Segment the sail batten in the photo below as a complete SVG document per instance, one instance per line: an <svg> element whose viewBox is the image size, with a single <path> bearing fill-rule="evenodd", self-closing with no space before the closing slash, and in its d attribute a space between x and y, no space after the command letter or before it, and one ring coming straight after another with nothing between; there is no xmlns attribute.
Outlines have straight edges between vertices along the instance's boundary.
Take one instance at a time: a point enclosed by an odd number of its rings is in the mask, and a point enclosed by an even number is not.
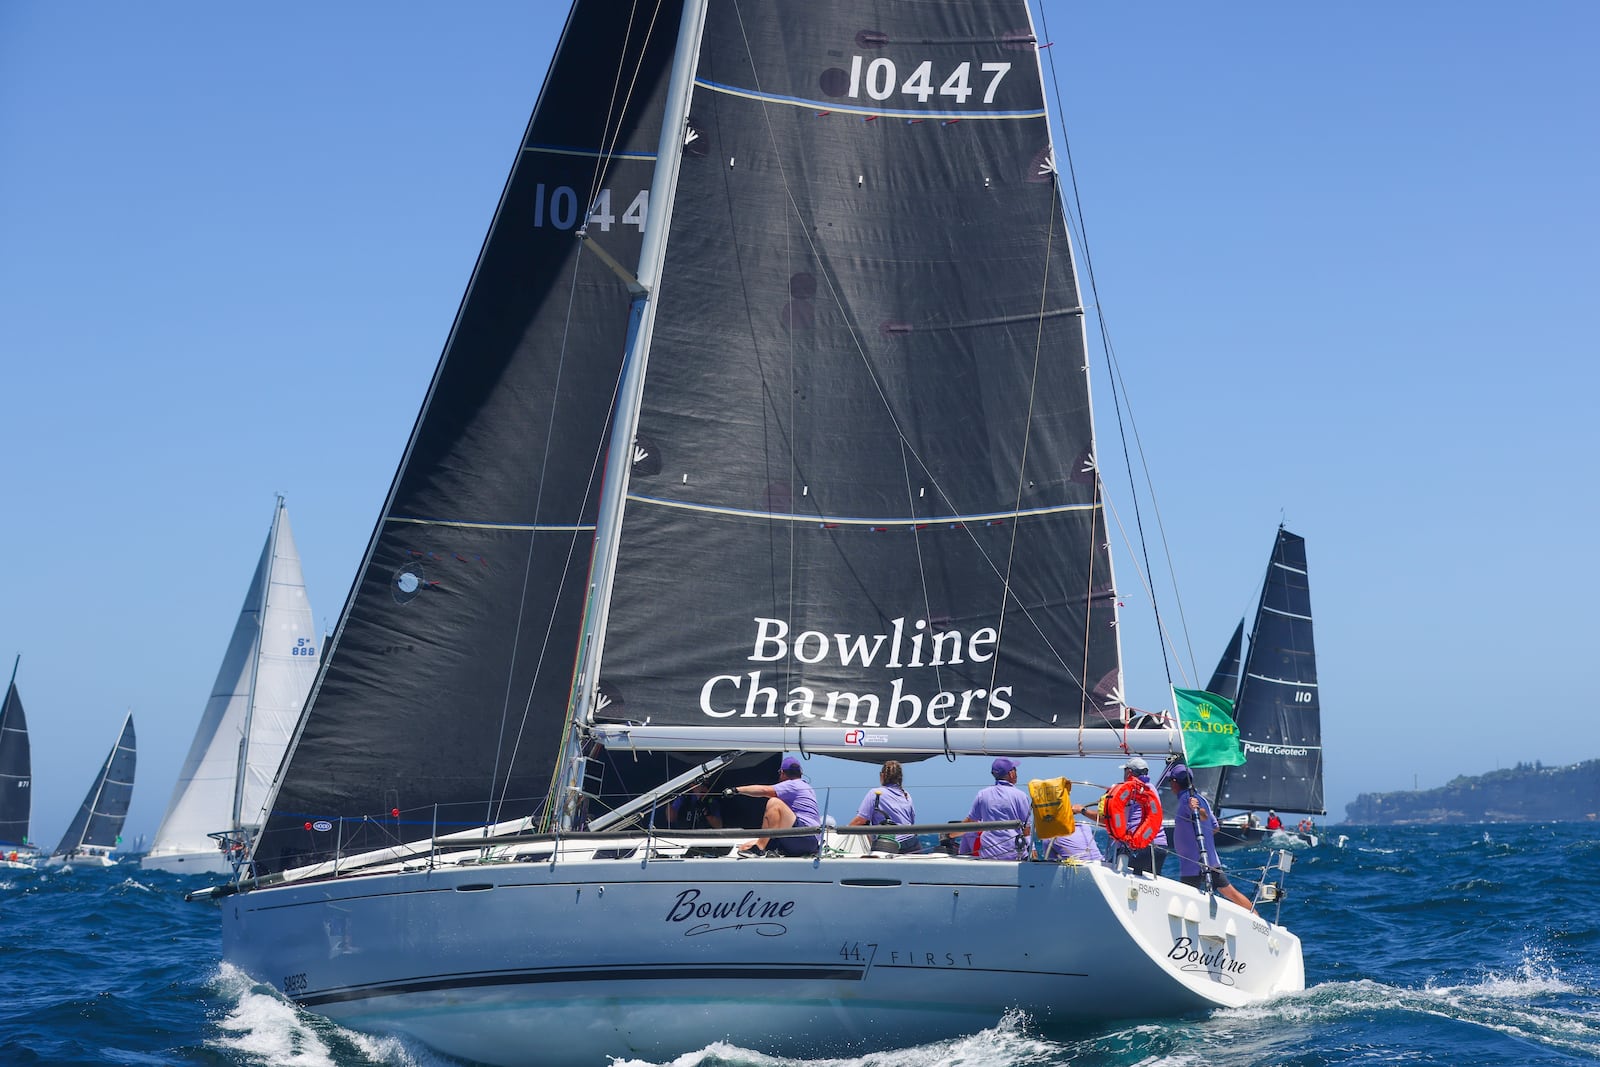
<svg viewBox="0 0 1600 1067"><path fill-rule="evenodd" d="M1043 107L1018 111L910 109L877 108L844 104L823 98L805 98L765 92L717 82L698 77L695 82L696 87L760 102L787 105L830 114L845 114L880 117L943 120L1032 120L1047 117Z"/></svg>
<svg viewBox="0 0 1600 1067"><path fill-rule="evenodd" d="M632 493L626 497L629 502L715 514L746 517L785 523L815 524L820 523L853 526L917 528L931 526L1002 521L1075 512L1099 512L1100 504L1067 504L1024 510L993 511L965 514L943 513L909 517L884 515L854 516L821 513L807 514L773 512L766 510L720 507L678 499Z"/></svg>

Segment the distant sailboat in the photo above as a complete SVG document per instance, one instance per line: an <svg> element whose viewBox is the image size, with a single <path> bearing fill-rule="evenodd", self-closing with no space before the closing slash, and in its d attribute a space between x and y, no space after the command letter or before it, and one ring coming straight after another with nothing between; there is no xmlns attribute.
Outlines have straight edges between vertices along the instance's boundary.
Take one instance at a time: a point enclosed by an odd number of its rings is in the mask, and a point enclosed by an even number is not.
<svg viewBox="0 0 1600 1067"><path fill-rule="evenodd" d="M118 737L89 790L76 817L47 862L51 865L113 866L116 862L110 855L120 843L120 837L132 795L136 763L136 741L132 715L129 711Z"/></svg>
<svg viewBox="0 0 1600 1067"><path fill-rule="evenodd" d="M1246 825L1252 813L1260 823L1264 812L1325 815L1319 697L1304 539L1280 527L1274 544L1242 672L1238 668L1239 634L1237 630L1212 679L1210 691L1227 696L1230 657L1238 688L1234 714L1247 759L1243 765L1199 770L1195 779L1200 790L1213 798L1225 825L1218 835L1218 846L1254 844L1280 837L1290 844L1313 845L1317 841L1308 824L1271 831L1263 825ZM1224 815L1225 810L1240 813L1231 819Z"/></svg>
<svg viewBox="0 0 1600 1067"><path fill-rule="evenodd" d="M31 753L25 713L14 681L20 655L14 665L12 677L0 710L0 869L32 869L38 852L29 837L31 806Z"/></svg>
<svg viewBox="0 0 1600 1067"><path fill-rule="evenodd" d="M279 495L266 540L213 688L150 852L142 859L142 867L182 873L225 873L231 870L227 848L259 829L265 798L316 672L320 647L286 508Z"/></svg>

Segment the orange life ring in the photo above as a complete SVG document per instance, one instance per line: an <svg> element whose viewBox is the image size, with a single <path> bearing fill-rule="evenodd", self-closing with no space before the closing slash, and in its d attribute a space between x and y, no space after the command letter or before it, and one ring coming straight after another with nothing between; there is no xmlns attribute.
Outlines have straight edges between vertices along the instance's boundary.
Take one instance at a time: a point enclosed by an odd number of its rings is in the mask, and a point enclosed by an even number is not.
<svg viewBox="0 0 1600 1067"><path fill-rule="evenodd" d="M1130 778L1110 789L1104 799L1104 809L1107 831L1112 838L1136 850L1150 846L1162 830L1162 808L1160 798L1155 789L1141 779ZM1139 824L1130 831L1127 808L1130 803L1136 805L1140 812Z"/></svg>

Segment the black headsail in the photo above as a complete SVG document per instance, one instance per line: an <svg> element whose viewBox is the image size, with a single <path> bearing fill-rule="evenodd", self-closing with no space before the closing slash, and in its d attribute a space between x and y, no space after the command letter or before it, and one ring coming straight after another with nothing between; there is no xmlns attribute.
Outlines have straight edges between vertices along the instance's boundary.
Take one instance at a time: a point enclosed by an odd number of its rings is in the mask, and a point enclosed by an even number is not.
<svg viewBox="0 0 1600 1067"><path fill-rule="evenodd" d="M1055 173L1035 44L1025 3L712 2L708 4L649 355L600 674L608 704L595 723L632 722L659 747L745 737L770 748L773 730L850 728L868 753L959 730L1050 731L1065 749L1078 728L1120 726L1123 706L1113 584L1092 432L1081 303Z"/></svg>
<svg viewBox="0 0 1600 1067"><path fill-rule="evenodd" d="M52 855L69 857L85 845L110 849L118 844L131 799L136 769L136 737L131 712L127 715L118 737L89 790L76 816Z"/></svg>
<svg viewBox="0 0 1600 1067"><path fill-rule="evenodd" d="M1209 692L1223 697L1231 701L1236 701L1239 688L1242 658L1241 654L1242 648L1244 623L1242 619L1237 626L1205 689Z"/></svg>
<svg viewBox="0 0 1600 1067"><path fill-rule="evenodd" d="M1315 657L1305 539L1280 528L1273 548L1243 670L1235 714L1246 756L1245 764L1224 768L1215 792L1218 806L1234 809L1324 814L1320 703Z"/></svg>
<svg viewBox="0 0 1600 1067"><path fill-rule="evenodd" d="M416 426L284 767L254 859L258 874L347 851L427 838L432 833L531 814L548 794L568 700L593 536L601 462L628 324L628 286L576 236L587 220L588 237L622 264L635 261L646 222L665 82L680 16L681 0L642 0L634 5L582 0L575 4Z"/></svg>
<svg viewBox="0 0 1600 1067"><path fill-rule="evenodd" d="M0 709L0 847L28 846L31 806L31 764L30 745L25 712L16 687L14 663L13 674Z"/></svg>

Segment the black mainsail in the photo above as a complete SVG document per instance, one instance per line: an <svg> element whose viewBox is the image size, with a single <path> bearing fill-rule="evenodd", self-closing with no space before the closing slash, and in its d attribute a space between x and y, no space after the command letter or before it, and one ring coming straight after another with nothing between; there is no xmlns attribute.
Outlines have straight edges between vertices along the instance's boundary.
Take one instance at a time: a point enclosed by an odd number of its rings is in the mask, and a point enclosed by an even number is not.
<svg viewBox="0 0 1600 1067"><path fill-rule="evenodd" d="M599 474L628 326L628 285L576 235L580 231L622 264L636 261L646 220L665 89L682 0L646 0L630 5L584 0L575 4L408 446L282 770L255 860L259 874L329 855L527 815L541 807L551 785L568 705L597 508Z"/></svg>
<svg viewBox="0 0 1600 1067"><path fill-rule="evenodd" d="M7 850L31 845L29 834L31 809L31 755L26 716L15 682L16 664L0 711L0 849Z"/></svg>
<svg viewBox="0 0 1600 1067"><path fill-rule="evenodd" d="M51 856L69 859L86 847L110 850L118 844L131 799L136 767L136 738L131 711L127 716L118 737L90 788L77 814Z"/></svg>
<svg viewBox="0 0 1600 1067"><path fill-rule="evenodd" d="M1278 528L1245 661L1234 715L1245 751L1245 764L1224 768L1215 787L1215 800L1220 809L1325 814L1319 694L1304 538Z"/></svg>
<svg viewBox="0 0 1600 1067"><path fill-rule="evenodd" d="M1082 308L1053 163L1034 42L1020 6L1013 25L984 5L745 4L708 4L648 363L600 673L610 703L594 720L640 723L628 738L670 747L698 732L729 741L775 728L864 727L884 752L910 733L993 727L1062 731L1121 725L1123 711L1113 586L1090 417Z"/></svg>

